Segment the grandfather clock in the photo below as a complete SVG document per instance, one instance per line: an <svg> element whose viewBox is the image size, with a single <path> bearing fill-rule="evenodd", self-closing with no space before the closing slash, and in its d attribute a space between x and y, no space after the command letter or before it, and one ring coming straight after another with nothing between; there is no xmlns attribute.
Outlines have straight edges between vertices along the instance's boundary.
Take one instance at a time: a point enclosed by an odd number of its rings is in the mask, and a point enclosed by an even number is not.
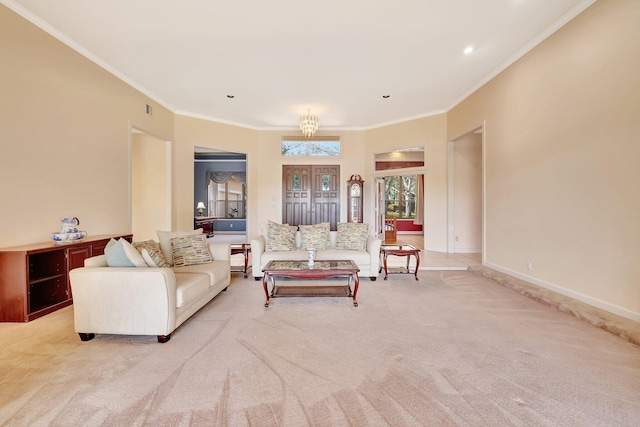
<svg viewBox="0 0 640 427"><path fill-rule="evenodd" d="M347 191L347 206L348 214L347 218L348 222L363 223L363 199L364 195L363 188L364 182L359 175L353 174L348 182Z"/></svg>

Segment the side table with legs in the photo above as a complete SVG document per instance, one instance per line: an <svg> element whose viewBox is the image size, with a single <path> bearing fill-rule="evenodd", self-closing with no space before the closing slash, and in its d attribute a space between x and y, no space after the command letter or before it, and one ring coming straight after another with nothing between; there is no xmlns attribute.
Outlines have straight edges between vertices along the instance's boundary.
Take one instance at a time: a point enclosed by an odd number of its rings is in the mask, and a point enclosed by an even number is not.
<svg viewBox="0 0 640 427"><path fill-rule="evenodd" d="M381 252L383 259L383 266L385 273L384 280L387 280L389 272L387 264L387 258L389 255L400 256L404 256L407 258L406 265L406 270L403 269L402 271L392 270L391 273L400 273L411 274L410 267L410 258L413 254L416 260L415 271L413 272L415 276L415 280L418 280L418 272L420 261L420 250L411 245L405 244L381 244Z"/></svg>
<svg viewBox="0 0 640 427"><path fill-rule="evenodd" d="M244 270L233 269L233 266L231 271L244 272L244 278L248 278L248 268L250 268L248 264L249 254L251 251L251 245L248 243L233 243L230 245L231 249L231 255L240 254L244 255Z"/></svg>

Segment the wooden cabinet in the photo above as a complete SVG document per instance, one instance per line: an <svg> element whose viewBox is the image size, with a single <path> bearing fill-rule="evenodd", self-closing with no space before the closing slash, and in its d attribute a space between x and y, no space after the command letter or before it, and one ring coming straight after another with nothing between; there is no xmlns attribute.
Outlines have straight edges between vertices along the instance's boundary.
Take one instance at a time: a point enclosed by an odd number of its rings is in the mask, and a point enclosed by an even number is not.
<svg viewBox="0 0 640 427"><path fill-rule="evenodd" d="M50 242L0 249L0 322L27 322L69 305L73 302L69 280L69 271L74 268L83 267L85 258L103 254L106 245L110 239L123 237L131 243L132 235L102 235L87 237L80 241L61 244Z"/></svg>
<svg viewBox="0 0 640 427"><path fill-rule="evenodd" d="M204 234L208 237L212 237L214 234L214 217L194 217L194 229L202 228Z"/></svg>

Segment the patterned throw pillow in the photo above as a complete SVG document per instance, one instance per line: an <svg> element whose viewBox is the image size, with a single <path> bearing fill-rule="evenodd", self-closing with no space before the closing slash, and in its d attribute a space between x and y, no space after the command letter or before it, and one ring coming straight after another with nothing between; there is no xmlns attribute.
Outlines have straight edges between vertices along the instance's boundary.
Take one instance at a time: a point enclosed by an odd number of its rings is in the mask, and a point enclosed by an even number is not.
<svg viewBox="0 0 640 427"><path fill-rule="evenodd" d="M148 241L137 242L132 245L139 251L149 267L170 267L170 264L166 260L157 242L153 240L146 240Z"/></svg>
<svg viewBox="0 0 640 427"><path fill-rule="evenodd" d="M305 250L309 249L313 249L320 251L328 249L330 245L330 241L329 236L330 226L328 222L311 225L299 225L301 236L301 249Z"/></svg>
<svg viewBox="0 0 640 427"><path fill-rule="evenodd" d="M268 220L267 231L267 237L266 250L271 251L291 251L296 249L295 238L297 230L297 226L290 226L287 224L279 224Z"/></svg>
<svg viewBox="0 0 640 427"><path fill-rule="evenodd" d="M336 249L353 250L366 250L366 244L368 236L368 231L369 225L365 223L338 223L336 243Z"/></svg>
<svg viewBox="0 0 640 427"><path fill-rule="evenodd" d="M171 239L171 243L174 266L177 267L201 264L207 263L213 261L213 258L209 250L206 239L206 236L202 234L193 236L176 237Z"/></svg>
<svg viewBox="0 0 640 427"><path fill-rule="evenodd" d="M167 262L172 266L174 262L172 256L171 239L177 237L181 237L193 235L198 235L203 233L203 228L199 228L192 231L162 231L158 230L157 233L159 240L159 245L162 252Z"/></svg>

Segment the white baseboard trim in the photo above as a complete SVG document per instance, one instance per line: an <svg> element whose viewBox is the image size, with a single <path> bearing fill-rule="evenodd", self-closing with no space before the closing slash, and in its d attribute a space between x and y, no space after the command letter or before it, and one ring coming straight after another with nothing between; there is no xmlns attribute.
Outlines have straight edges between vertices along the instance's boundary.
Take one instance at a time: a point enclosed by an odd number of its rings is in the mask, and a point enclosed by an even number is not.
<svg viewBox="0 0 640 427"><path fill-rule="evenodd" d="M524 281L558 293L560 294L609 312L636 322L640 322L640 314L632 311L588 296L580 293L563 288L548 282L546 282L492 263L486 262L483 265L492 269L517 278Z"/></svg>
<svg viewBox="0 0 640 427"><path fill-rule="evenodd" d="M425 248L426 251L430 251L437 252L447 253L447 252L446 248L434 247L429 247Z"/></svg>
<svg viewBox="0 0 640 427"><path fill-rule="evenodd" d="M463 248L459 249L455 249L453 253L469 254L470 253L481 253L481 249L479 248Z"/></svg>
<svg viewBox="0 0 640 427"><path fill-rule="evenodd" d="M423 232L421 231L397 231L397 234L400 235L412 234L413 235L423 235Z"/></svg>

